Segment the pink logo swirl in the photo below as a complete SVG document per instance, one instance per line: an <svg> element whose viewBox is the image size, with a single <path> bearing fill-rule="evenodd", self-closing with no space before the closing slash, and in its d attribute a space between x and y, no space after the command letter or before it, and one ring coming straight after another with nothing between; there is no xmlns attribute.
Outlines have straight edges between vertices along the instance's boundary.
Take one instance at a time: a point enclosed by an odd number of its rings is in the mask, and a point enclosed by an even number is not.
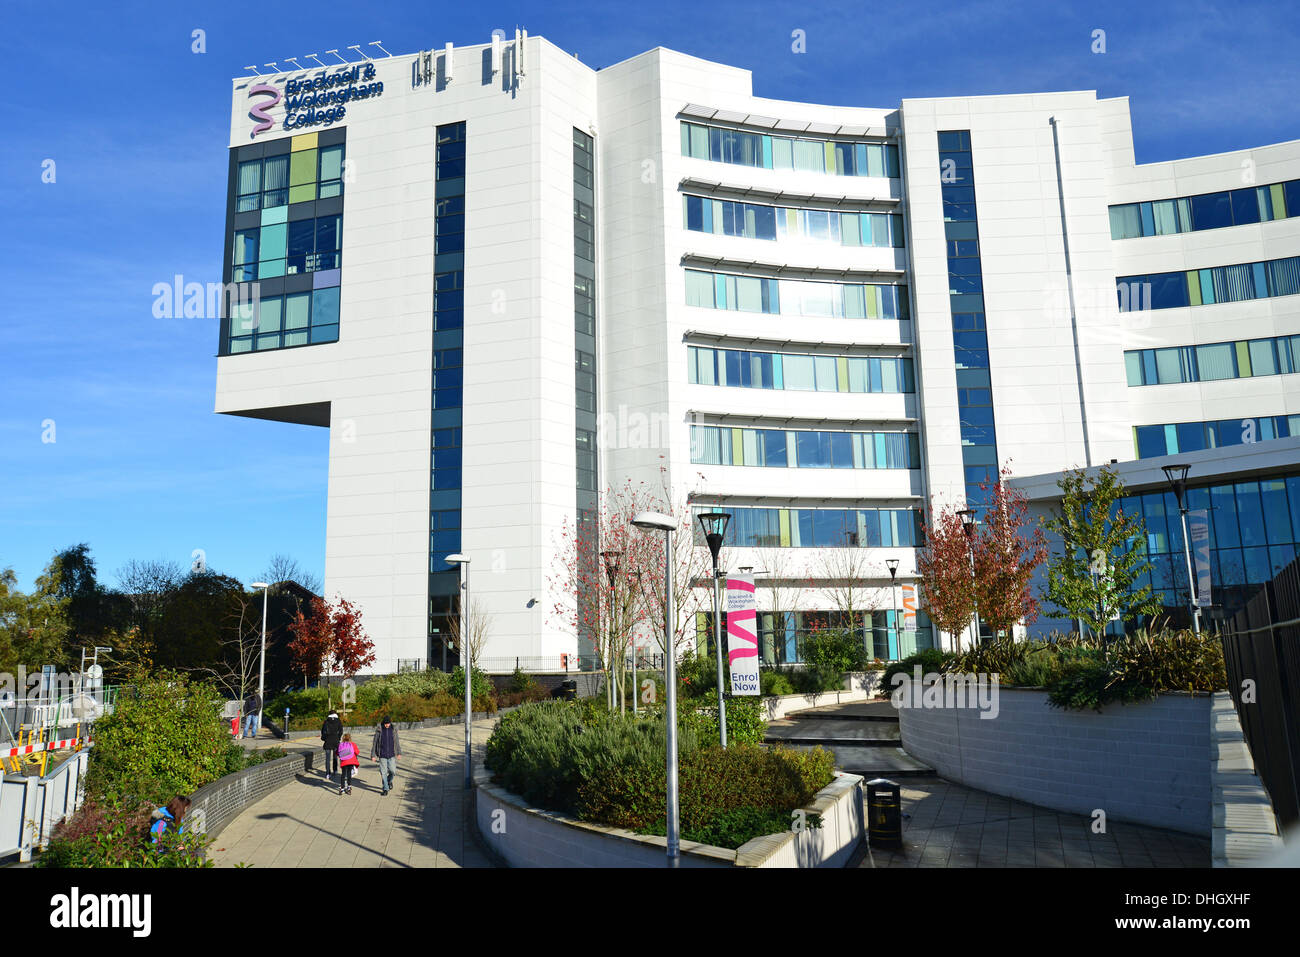
<svg viewBox="0 0 1300 957"><path fill-rule="evenodd" d="M261 122L254 126L251 134L254 138L259 133L269 130L273 127L274 121L267 111L279 104L282 98L282 92L276 87L269 84L260 84L250 87L248 97L260 94L269 94L273 99L259 103L252 107L249 112L250 117Z"/></svg>

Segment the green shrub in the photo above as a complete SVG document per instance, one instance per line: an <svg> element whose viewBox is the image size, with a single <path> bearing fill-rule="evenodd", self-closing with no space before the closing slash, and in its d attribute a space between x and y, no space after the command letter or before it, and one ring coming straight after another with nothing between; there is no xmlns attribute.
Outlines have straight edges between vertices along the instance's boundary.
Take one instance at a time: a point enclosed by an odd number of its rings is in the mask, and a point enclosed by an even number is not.
<svg viewBox="0 0 1300 957"><path fill-rule="evenodd" d="M1100 712L1105 704L1116 702L1124 703L1155 697L1156 692L1112 672L1104 651L1096 648L1079 647L1062 649L1059 660L1058 672L1046 685L1049 701L1055 707L1079 710L1090 708Z"/></svg>
<svg viewBox="0 0 1300 957"><path fill-rule="evenodd" d="M1163 632L1153 635L1141 631L1109 646L1108 651L1113 672L1127 682L1148 687L1156 691L1212 692L1226 689L1227 683L1222 644L1217 637L1206 634L1198 635L1191 631Z"/></svg>
<svg viewBox="0 0 1300 957"><path fill-rule="evenodd" d="M664 702L666 698L666 685L663 672L639 669L634 684L630 670L624 677L624 690L629 707L635 695L639 708ZM644 685L647 680L653 682L653 690L649 701L645 700L647 689Z"/></svg>
<svg viewBox="0 0 1300 957"><path fill-rule="evenodd" d="M212 840L198 833L164 833L155 846L150 840L152 804L110 795L88 797L80 809L56 826L48 846L35 860L34 866L44 868L200 868L213 866L205 853Z"/></svg>
<svg viewBox="0 0 1300 957"><path fill-rule="evenodd" d="M684 698L698 698L717 695L717 664L716 657L703 651L696 651L683 657L676 667L679 695Z"/></svg>
<svg viewBox="0 0 1300 957"><path fill-rule="evenodd" d="M1023 662L1030 653L1041 649L1048 643L1037 640L1014 641L1010 636L1002 636L976 645L957 655L947 665L946 670L960 673L983 674L1005 676L1015 667Z"/></svg>
<svg viewBox="0 0 1300 957"><path fill-rule="evenodd" d="M777 696L795 694L795 688L790 679L785 673L775 670L765 669L760 672L760 687L763 696Z"/></svg>
<svg viewBox="0 0 1300 957"><path fill-rule="evenodd" d="M847 672L864 670L872 658L866 651L862 637L854 631L843 629L828 628L814 631L804 638L801 647L806 673L814 676L815 686L809 690L820 691L834 690L842 686L842 677Z"/></svg>
<svg viewBox="0 0 1300 957"><path fill-rule="evenodd" d="M743 807L717 813L708 825L681 831L681 839L735 850L754 838L789 830L793 825L793 815L784 811L755 807ZM666 820L657 819L644 829L643 834L666 835ZM822 825L820 815L811 814L806 817L805 826L811 829L820 829Z"/></svg>
<svg viewBox="0 0 1300 957"><path fill-rule="evenodd" d="M1014 686L1033 688L1045 687L1060 674L1060 657L1054 648L1045 645L1031 651L1020 661L1010 666L1000 680L1009 685Z"/></svg>
<svg viewBox="0 0 1300 957"><path fill-rule="evenodd" d="M878 691L885 696L893 692L893 676L900 673L911 677L916 666L920 664L922 674L933 673L941 673L948 670L948 664L957 656L937 649L925 649L905 658L887 665L884 669L879 680Z"/></svg>
<svg viewBox="0 0 1300 957"><path fill-rule="evenodd" d="M86 782L87 794L117 793L130 804L145 801L160 805L179 794L186 795L228 772L231 740L228 723L221 721L222 699L212 686L179 673L162 671L153 676L140 672L132 680L134 693L120 695L114 711L95 722L96 745L88 765Z"/></svg>

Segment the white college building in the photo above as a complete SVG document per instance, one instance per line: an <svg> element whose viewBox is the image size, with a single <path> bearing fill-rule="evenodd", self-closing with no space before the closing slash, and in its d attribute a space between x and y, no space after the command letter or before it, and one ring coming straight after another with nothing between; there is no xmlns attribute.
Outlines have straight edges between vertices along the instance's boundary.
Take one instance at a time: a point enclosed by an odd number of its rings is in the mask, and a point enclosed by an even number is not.
<svg viewBox="0 0 1300 957"><path fill-rule="evenodd" d="M782 571L800 613L834 606L824 580L851 566L866 578L878 653L897 654L887 559L899 559L898 582L913 581L920 509L931 500L979 502L978 482L1002 463L1021 476L1300 436L1300 141L1160 164L1136 165L1127 98L1100 99L1091 91L909 100L888 108L844 108L753 97L751 73L659 48L597 71L538 36L233 81L225 266L227 282L257 282L257 308L229 310L220 330L215 411L330 429L325 590L359 604L382 671L438 665L457 575L442 559L459 550L472 558L474 594L493 621L485 658L542 666L586 649L548 613L560 531L625 479L670 485L675 502L730 512L729 562ZM1300 452L1215 496L1215 573L1244 585L1293 556L1300 537ZM793 660L805 615L766 620L769 660ZM1171 579L1154 583L1177 606L1177 562L1165 558ZM923 624L903 649L937 640Z"/></svg>

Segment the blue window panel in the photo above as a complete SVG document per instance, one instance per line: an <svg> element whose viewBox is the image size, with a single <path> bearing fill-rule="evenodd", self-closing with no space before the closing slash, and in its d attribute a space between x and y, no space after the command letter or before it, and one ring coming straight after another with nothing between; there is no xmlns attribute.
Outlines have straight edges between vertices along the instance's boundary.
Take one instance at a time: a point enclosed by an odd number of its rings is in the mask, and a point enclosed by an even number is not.
<svg viewBox="0 0 1300 957"><path fill-rule="evenodd" d="M707 202L700 197L687 195L685 199L687 228L696 231L704 231L704 207Z"/></svg>
<svg viewBox="0 0 1300 957"><path fill-rule="evenodd" d="M1265 529L1264 514L1260 494L1260 482L1255 482L1235 483L1238 523L1241 533L1241 542L1244 547L1268 545Z"/></svg>
<svg viewBox="0 0 1300 957"><path fill-rule="evenodd" d="M780 430L763 430L764 439L763 443L764 459L762 464L768 467L788 467L787 433Z"/></svg>
<svg viewBox="0 0 1300 957"><path fill-rule="evenodd" d="M852 434L845 432L833 432L828 434L832 467L839 468L853 468ZM883 439L883 435L876 438Z"/></svg>
<svg viewBox="0 0 1300 957"><path fill-rule="evenodd" d="M1256 223L1260 222L1260 213L1256 190L1253 186L1252 187L1231 191L1231 200L1233 223L1237 225Z"/></svg>
<svg viewBox="0 0 1300 957"><path fill-rule="evenodd" d="M1202 423L1182 423L1176 425L1178 452L1186 452L1197 451L1206 448L1205 430Z"/></svg>
<svg viewBox="0 0 1300 957"><path fill-rule="evenodd" d="M1270 566L1268 576L1271 579L1275 577L1296 558L1297 550L1293 544L1269 547L1269 558Z"/></svg>
<svg viewBox="0 0 1300 957"><path fill-rule="evenodd" d="M338 325L328 325L326 326L313 326L310 331L310 341L313 343L338 341Z"/></svg>
<svg viewBox="0 0 1300 957"><path fill-rule="evenodd" d="M1242 548L1245 567L1246 584L1261 584L1270 580L1271 576L1269 557L1269 549L1262 547Z"/></svg>
<svg viewBox="0 0 1300 957"><path fill-rule="evenodd" d="M1190 197L1194 229L1198 231L1225 227L1233 225L1231 200L1229 194L1225 192Z"/></svg>
<svg viewBox="0 0 1300 957"><path fill-rule="evenodd" d="M1155 234L1155 228L1152 207L1150 202L1144 202L1140 204L1140 217L1142 236L1150 236Z"/></svg>
<svg viewBox="0 0 1300 957"><path fill-rule="evenodd" d="M969 445L962 448L964 466L973 466L982 465L991 466L996 465L997 461L995 447L991 445Z"/></svg>
<svg viewBox="0 0 1300 957"><path fill-rule="evenodd" d="M1160 274L1154 274L1149 277L1151 284L1150 297L1150 307L1154 309L1174 308L1189 305L1187 285L1184 272L1171 272Z"/></svg>
<svg viewBox="0 0 1300 957"><path fill-rule="evenodd" d="M1168 450L1163 426L1153 425L1136 427L1137 439L1137 455L1139 459L1160 456L1168 454Z"/></svg>

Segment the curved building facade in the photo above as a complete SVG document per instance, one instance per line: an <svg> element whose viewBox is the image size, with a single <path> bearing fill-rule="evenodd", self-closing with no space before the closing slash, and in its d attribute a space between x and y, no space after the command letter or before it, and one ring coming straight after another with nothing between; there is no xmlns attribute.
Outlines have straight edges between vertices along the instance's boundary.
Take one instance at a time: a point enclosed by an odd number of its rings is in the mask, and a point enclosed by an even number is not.
<svg viewBox="0 0 1300 957"><path fill-rule="evenodd" d="M484 660L558 666L562 655L586 654L577 636L550 619L560 532L591 520L600 490L632 481L667 487L684 508L730 512L729 563L769 572L759 596L765 658L797 661L799 633L844 606L844 583L881 658L950 640L927 627L899 632L887 560L898 559L898 582L913 582L922 506L931 500L981 505L980 483L1004 466L1020 477L1300 434L1298 256L1300 252L1300 143L1150 166L1135 166L1127 102L1081 92L912 100L884 109L834 107L754 97L750 73L659 48L596 71L543 39L514 40L233 82L226 280L257 284L253 305L233 306L221 326L216 411L331 428L325 589L360 603L377 650L376 671L440 664L457 581L442 559L459 550L472 558L474 596L493 621Z"/></svg>

